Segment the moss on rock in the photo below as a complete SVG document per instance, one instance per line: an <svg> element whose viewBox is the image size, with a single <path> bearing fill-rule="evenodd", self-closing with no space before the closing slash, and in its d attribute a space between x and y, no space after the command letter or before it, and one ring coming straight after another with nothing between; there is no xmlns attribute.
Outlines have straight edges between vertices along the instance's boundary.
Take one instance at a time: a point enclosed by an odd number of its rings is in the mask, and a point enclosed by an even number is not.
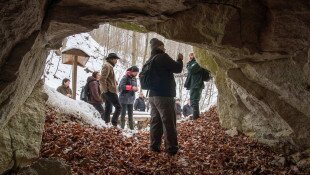
<svg viewBox="0 0 310 175"><path fill-rule="evenodd" d="M147 33L148 31L145 27L131 22L114 22L110 23L110 24L116 27L118 27L124 29L133 31L143 33Z"/></svg>

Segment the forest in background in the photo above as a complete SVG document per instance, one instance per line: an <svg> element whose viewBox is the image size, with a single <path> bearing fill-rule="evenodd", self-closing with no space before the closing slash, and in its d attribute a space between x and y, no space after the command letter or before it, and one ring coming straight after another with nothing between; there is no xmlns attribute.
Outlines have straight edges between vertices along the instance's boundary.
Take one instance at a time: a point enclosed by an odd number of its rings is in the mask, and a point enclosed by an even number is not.
<svg viewBox="0 0 310 175"><path fill-rule="evenodd" d="M103 64L108 53L115 52L121 57L115 71L117 80L119 81L126 69L133 65L137 65L140 69L147 59L149 59L151 51L150 49L149 42L154 37L159 39L164 42L167 53L174 59L176 58L178 53L182 53L184 56L184 65L182 73L175 75L177 86L177 98L181 99L182 106L185 104L189 97L189 93L184 87L184 85L187 73L186 64L189 60L188 54L193 51L193 47L190 45L166 39L162 36L156 33L141 33L123 29L107 24L103 24L99 28L92 31L87 34L78 34L68 37L63 40L63 45L61 49L64 49L70 47L78 47L86 44L91 56L89 61L93 65L87 64L85 70L86 72L98 70L98 64ZM205 82L205 88L203 91L200 103L201 109L207 109L216 103L217 91L213 79L208 82ZM66 72L57 68L54 74L58 78L65 78L57 75L57 71ZM54 53L55 56L50 55L48 61L56 56Z"/></svg>

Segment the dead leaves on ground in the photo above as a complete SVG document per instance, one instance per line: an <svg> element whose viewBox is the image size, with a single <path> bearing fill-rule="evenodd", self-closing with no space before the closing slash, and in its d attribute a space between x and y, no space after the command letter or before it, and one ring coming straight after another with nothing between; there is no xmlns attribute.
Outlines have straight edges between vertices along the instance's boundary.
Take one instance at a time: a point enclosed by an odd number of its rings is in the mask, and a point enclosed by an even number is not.
<svg viewBox="0 0 310 175"><path fill-rule="evenodd" d="M56 124L56 113L52 110L48 110L41 152L41 157L58 157L64 159L68 165L70 165L74 174L116 174L114 175L142 174L224 174L291 174L288 168L278 167L272 164L275 155L268 147L251 140L244 136L240 135L230 138L220 126L215 107L195 121L187 121L178 124L178 135L180 147L180 151L176 156L172 157L164 153L153 153L148 150L149 140L149 134L141 132L130 138L124 137L119 129L108 128L98 129L73 122Z"/></svg>

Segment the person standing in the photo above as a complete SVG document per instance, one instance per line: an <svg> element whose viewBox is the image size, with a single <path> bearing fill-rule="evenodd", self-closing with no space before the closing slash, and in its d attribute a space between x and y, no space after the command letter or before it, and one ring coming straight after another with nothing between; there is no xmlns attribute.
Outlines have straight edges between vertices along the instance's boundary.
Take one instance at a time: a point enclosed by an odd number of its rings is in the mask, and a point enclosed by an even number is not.
<svg viewBox="0 0 310 175"><path fill-rule="evenodd" d="M165 51L164 43L156 38L152 38L150 42L151 50L151 56L149 61L152 60L152 70L150 75L152 87L151 87L149 96L149 101L151 109L150 136L150 150L156 152L160 152L161 141L163 135L165 140L165 151L170 155L175 155L178 151L178 145L176 125L175 101L174 98L176 95L176 85L173 73L181 73L183 66L183 55L181 54L178 55L177 61L174 61Z"/></svg>
<svg viewBox="0 0 310 175"><path fill-rule="evenodd" d="M103 101L101 97L100 86L99 82L100 78L100 73L97 71L96 71L92 73L92 76L89 76L87 79L87 83L86 85L89 91L88 98L88 103L89 103L94 106L94 107L100 114L102 119L104 119L104 110L102 105L103 103Z"/></svg>
<svg viewBox="0 0 310 175"><path fill-rule="evenodd" d="M140 111L145 111L146 109L146 107L144 95L141 91L139 94L139 98L136 99L134 105L134 109Z"/></svg>
<svg viewBox="0 0 310 175"><path fill-rule="evenodd" d="M187 104L183 106L183 113L184 117L187 117L193 114L193 108L191 106L190 101L189 99Z"/></svg>
<svg viewBox="0 0 310 175"><path fill-rule="evenodd" d="M136 77L139 71L138 67L134 66L133 66L129 68L126 73L121 80L118 88L120 93L119 98L122 107L121 116L121 127L123 130L125 125L125 121L126 109L128 112L128 124L130 129L132 130L134 129L133 120L133 105L135 98L135 92L137 92L139 90L137 86L137 82Z"/></svg>
<svg viewBox="0 0 310 175"><path fill-rule="evenodd" d="M70 98L72 98L72 91L70 87L70 80L68 78L64 78L62 81L62 85L57 88L57 91L62 94Z"/></svg>
<svg viewBox="0 0 310 175"><path fill-rule="evenodd" d="M176 99L175 102L176 117L177 119L181 119L182 114L182 110L181 106L180 101L179 99Z"/></svg>
<svg viewBox="0 0 310 175"><path fill-rule="evenodd" d="M199 118L200 113L199 108L199 102L201 97L202 89L204 88L204 84L203 77L204 69L200 67L196 60L194 56L194 53L190 53L189 56L190 61L187 64L188 75L185 82L184 87L188 89L186 90L190 90L190 97L191 105L193 109L193 119L195 119Z"/></svg>
<svg viewBox="0 0 310 175"><path fill-rule="evenodd" d="M117 62L120 58L114 53L110 53L106 58L106 64L105 62L102 68L100 81L100 87L101 91L103 94L102 95L106 101L105 103L105 107L104 118L105 122L108 123L110 122L110 115L112 112L112 104L115 108L115 109L111 122L113 126L117 126L118 118L120 114L121 110L121 105L119 101L119 99L117 95L117 83L115 77L114 71L113 69Z"/></svg>

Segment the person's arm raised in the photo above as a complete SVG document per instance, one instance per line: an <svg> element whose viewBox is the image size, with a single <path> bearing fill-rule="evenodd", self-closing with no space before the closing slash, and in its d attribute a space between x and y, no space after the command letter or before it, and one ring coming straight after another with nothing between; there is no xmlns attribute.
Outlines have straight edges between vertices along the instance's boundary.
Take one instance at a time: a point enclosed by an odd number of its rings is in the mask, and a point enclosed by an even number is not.
<svg viewBox="0 0 310 175"><path fill-rule="evenodd" d="M164 62L165 60L166 64L164 64L168 70L169 70L174 73L181 73L183 68L183 55L181 54L178 55L177 61L175 61L167 54L163 55L165 56Z"/></svg>

